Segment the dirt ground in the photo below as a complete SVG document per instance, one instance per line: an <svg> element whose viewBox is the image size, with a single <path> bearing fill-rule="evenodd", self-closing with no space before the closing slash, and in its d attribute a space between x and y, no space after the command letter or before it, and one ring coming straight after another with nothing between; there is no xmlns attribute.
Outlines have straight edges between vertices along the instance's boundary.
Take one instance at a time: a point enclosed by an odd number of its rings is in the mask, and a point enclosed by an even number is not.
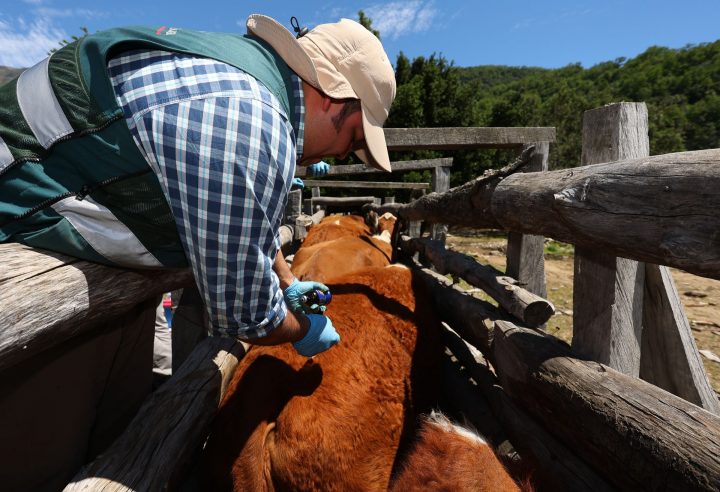
<svg viewBox="0 0 720 492"><path fill-rule="evenodd" d="M696 343L700 350L709 351L720 357L720 281L696 276L673 268L672 273L688 317ZM556 313L548 322L547 327L548 332L568 342L572 340L573 278L573 249L571 245L549 241L545 245L545 263L548 298L555 305ZM447 239L447 246L452 249L473 256L482 264L488 264L501 271L505 270L506 239L504 235L479 231L457 230L450 232ZM703 362L714 390L720 395L720 363L702 355Z"/></svg>

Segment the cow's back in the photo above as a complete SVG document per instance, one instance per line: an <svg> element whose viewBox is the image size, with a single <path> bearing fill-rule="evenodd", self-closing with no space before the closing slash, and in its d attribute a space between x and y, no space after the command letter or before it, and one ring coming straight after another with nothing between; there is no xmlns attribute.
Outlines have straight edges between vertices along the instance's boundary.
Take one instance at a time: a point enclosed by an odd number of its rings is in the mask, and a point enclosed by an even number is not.
<svg viewBox="0 0 720 492"><path fill-rule="evenodd" d="M241 363L221 407L206 455L216 483L234 483L235 490L308 489L323 490L386 490L398 453L406 444L415 424L416 414L434 405L441 348L438 328L439 322L432 309L432 303L408 269L400 265L365 270L337 278L330 286L334 296L327 312L342 337L341 343L311 360L300 356L288 345L252 348ZM232 480L226 473L232 467Z"/></svg>
<svg viewBox="0 0 720 492"><path fill-rule="evenodd" d="M322 282L326 282L336 277L373 266L385 266L390 264L392 251L390 243L379 238L368 236L344 236L337 239L331 240L300 248L294 257L292 271L299 280L312 280Z"/></svg>
<svg viewBox="0 0 720 492"><path fill-rule="evenodd" d="M303 248L309 247L327 241L337 239L343 237L349 237L368 236L373 234L362 216L354 215L331 215L323 218L321 222L310 227L307 235L303 241Z"/></svg>

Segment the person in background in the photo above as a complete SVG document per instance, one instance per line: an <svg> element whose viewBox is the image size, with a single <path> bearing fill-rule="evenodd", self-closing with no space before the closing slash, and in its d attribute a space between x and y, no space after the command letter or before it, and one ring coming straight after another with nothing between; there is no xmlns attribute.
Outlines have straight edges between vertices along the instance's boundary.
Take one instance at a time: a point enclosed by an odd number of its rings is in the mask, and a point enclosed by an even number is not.
<svg viewBox="0 0 720 492"><path fill-rule="evenodd" d="M168 328L172 329L173 305L172 293L168 292L163 294L162 301L162 305L164 312L165 319L167 323Z"/></svg>

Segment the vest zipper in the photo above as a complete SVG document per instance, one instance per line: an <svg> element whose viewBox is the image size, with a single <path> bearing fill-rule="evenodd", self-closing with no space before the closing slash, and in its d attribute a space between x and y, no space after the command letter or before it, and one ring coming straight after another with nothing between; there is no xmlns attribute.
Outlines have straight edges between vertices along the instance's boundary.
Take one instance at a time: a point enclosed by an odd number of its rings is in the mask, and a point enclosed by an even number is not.
<svg viewBox="0 0 720 492"><path fill-rule="evenodd" d="M79 191L69 191L46 200L28 210L21 214L6 220L0 223L0 228L14 221L22 220L60 201L70 197L75 196L78 201L82 201L91 193L105 186L127 179L133 178L151 172L151 169L149 169L136 172L128 175L112 177L96 183L92 185L83 185Z"/></svg>
<svg viewBox="0 0 720 492"><path fill-rule="evenodd" d="M82 130L77 132L74 132L59 138L53 142L51 148L61 142L74 138L82 137L91 134L96 133L105 129L118 120L122 118L122 115L116 115L99 126ZM49 156L51 150L45 150L44 156L18 158L12 162L0 171L0 177L16 166L25 162L40 162Z"/></svg>

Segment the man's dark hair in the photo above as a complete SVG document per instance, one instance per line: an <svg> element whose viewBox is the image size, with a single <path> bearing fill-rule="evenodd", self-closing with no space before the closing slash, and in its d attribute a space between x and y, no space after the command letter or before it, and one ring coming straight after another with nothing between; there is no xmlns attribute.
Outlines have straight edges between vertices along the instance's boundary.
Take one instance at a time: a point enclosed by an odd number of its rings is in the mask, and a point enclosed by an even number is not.
<svg viewBox="0 0 720 492"><path fill-rule="evenodd" d="M332 121L335 128L337 133L339 133L346 119L353 114L361 110L361 104L359 99L350 99L345 101L342 109L336 116L332 117Z"/></svg>

